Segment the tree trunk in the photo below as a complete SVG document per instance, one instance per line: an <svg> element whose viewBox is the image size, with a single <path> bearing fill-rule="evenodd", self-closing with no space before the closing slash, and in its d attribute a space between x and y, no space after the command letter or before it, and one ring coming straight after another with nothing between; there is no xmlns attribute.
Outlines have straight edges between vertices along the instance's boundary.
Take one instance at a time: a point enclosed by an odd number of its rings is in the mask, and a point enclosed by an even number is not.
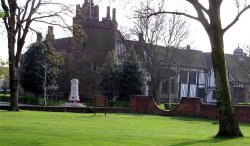
<svg viewBox="0 0 250 146"><path fill-rule="evenodd" d="M210 8L213 9L210 14L210 31L211 29L209 36L211 45L212 53L212 61L215 74L217 93L217 106L219 110L219 130L217 134L218 137L225 137L242 136L242 134L240 130L238 122L236 119L233 107L231 103L231 97L228 79L227 77L227 73L224 52L224 48L223 33L221 25L220 12L220 6L219 1L212 0L214 1L212 2L211 3Z"/></svg>
<svg viewBox="0 0 250 146"><path fill-rule="evenodd" d="M160 80L156 77L151 79L152 86L150 86L154 89L152 89L154 98L156 103L156 104L160 104L161 90L161 80Z"/></svg>
<svg viewBox="0 0 250 146"><path fill-rule="evenodd" d="M15 51L16 40L15 21L16 1L12 1L11 6L12 10L10 11L11 13L9 20L8 39L8 44L9 62L9 68L10 86L10 111L19 111L18 104L18 92L19 88L18 69L18 65L20 65L16 62Z"/></svg>
<svg viewBox="0 0 250 146"><path fill-rule="evenodd" d="M10 82L10 109L8 110L13 111L19 111L18 102L18 94L19 88L18 73L17 69L11 65L9 66Z"/></svg>

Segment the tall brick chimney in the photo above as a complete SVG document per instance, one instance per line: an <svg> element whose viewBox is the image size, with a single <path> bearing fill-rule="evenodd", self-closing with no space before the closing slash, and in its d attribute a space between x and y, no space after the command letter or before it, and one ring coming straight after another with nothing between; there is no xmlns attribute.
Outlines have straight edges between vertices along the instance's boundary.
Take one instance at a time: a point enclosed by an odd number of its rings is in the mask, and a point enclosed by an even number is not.
<svg viewBox="0 0 250 146"><path fill-rule="evenodd" d="M110 6L107 6L107 14L106 18L109 19L111 19L110 14Z"/></svg>
<svg viewBox="0 0 250 146"><path fill-rule="evenodd" d="M53 26L48 26L48 33L53 34Z"/></svg>
<svg viewBox="0 0 250 146"><path fill-rule="evenodd" d="M112 12L113 15L112 20L115 21L116 21L116 8L113 8L113 14Z"/></svg>
<svg viewBox="0 0 250 146"><path fill-rule="evenodd" d="M37 40L35 41L40 42L42 41L42 34L43 33L39 32L37 34Z"/></svg>
<svg viewBox="0 0 250 146"><path fill-rule="evenodd" d="M53 26L48 26L48 31L45 39L51 43L53 46L54 44L54 39Z"/></svg>
<svg viewBox="0 0 250 146"><path fill-rule="evenodd" d="M139 43L140 41L144 41L143 34L144 33L138 33L138 39Z"/></svg>

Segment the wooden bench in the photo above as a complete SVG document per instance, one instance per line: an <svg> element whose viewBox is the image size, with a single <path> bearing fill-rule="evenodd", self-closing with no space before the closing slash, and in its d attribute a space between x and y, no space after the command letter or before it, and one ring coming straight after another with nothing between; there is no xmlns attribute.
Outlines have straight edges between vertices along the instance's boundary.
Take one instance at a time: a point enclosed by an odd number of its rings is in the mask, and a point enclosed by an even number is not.
<svg viewBox="0 0 250 146"><path fill-rule="evenodd" d="M98 95L91 97L91 104L93 108L94 115L96 115L96 108L99 107L103 107L105 111L105 116L106 116L108 104L108 97L106 96L101 95Z"/></svg>

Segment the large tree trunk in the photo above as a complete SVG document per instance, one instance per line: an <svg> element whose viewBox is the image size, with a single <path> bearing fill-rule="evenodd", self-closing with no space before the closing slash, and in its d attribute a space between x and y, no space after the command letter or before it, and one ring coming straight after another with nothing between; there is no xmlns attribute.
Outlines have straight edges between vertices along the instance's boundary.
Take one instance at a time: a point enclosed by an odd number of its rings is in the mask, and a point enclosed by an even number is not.
<svg viewBox="0 0 250 146"><path fill-rule="evenodd" d="M215 74L216 81L217 95L217 106L219 110L219 130L217 134L217 136L223 137L242 136L242 134L240 130L238 122L236 119L233 107L231 103L231 97L227 74L225 59L224 54L224 50L223 33L221 25L220 12L219 13L220 8L220 4L216 1L213 0L213 2L211 2L210 8L214 10L210 11L212 12L210 16L211 25L210 30L210 40L212 52L212 61Z"/></svg>
<svg viewBox="0 0 250 146"><path fill-rule="evenodd" d="M18 71L18 65L19 65L16 59L15 54L16 35L15 26L15 17L16 5L16 1L12 1L11 6L11 12L10 10L11 15L9 18L8 38L8 44L9 62L9 68L10 86L10 109L8 110L15 111L19 111L18 104L18 92L19 88Z"/></svg>
<svg viewBox="0 0 250 146"><path fill-rule="evenodd" d="M221 39L217 36L218 38L214 40L216 42L212 48L213 49L212 54L212 58L214 69L216 81L217 93L217 106L219 110L219 130L217 136L242 136L242 134L240 130L238 122L236 119L233 107L231 103L231 97L230 90L228 82L225 64L225 61L223 47L223 39Z"/></svg>
<svg viewBox="0 0 250 146"><path fill-rule="evenodd" d="M19 87L18 72L16 68L14 67L12 66L14 65L9 65L10 82L10 109L8 110L13 111L19 111L18 102L18 95Z"/></svg>

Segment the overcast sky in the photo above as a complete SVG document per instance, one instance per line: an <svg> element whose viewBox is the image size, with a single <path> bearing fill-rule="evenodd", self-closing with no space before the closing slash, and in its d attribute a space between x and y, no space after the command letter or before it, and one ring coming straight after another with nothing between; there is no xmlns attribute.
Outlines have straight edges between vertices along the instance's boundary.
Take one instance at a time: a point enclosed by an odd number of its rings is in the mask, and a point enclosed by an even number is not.
<svg viewBox="0 0 250 146"><path fill-rule="evenodd" d="M239 45L243 48L247 45L250 45L250 36L249 38L250 30L250 9L240 18L239 22L235 24L232 28L227 31L224 38L225 53L232 54L233 50ZM138 2L138 0L130 1L130 5L126 3L120 1L119 3L115 3L107 2L110 0L94 0L94 2L99 4L100 10L100 18L106 16L106 8L109 4L113 8L115 7L117 10L117 19L120 30L125 27L129 28L132 20L127 18L131 13L131 7L136 5L134 1ZM194 20L190 20L190 37L186 44L191 43L191 49L201 50L205 52L210 52L210 46L208 38L204 30L200 24ZM222 19L222 25L225 26L231 22L235 16L237 12L234 4L234 0L224 0L221 11ZM0 59L7 59L8 55L7 47L6 34L1 30L0 37L1 46L0 49ZM55 38L65 37L70 35L70 33L66 33L59 28L55 28L54 35L55 33ZM79 4L83 4L85 0L56 0L67 4L74 5ZM36 36L34 34L30 33L26 40L26 46L32 42L36 41ZM47 31L47 25L43 24L39 25L34 26L44 33L42 34L45 35ZM188 5L185 5L182 1L184 0L171 0L176 4L174 4L177 8L181 5L186 7L190 10ZM68 18L68 23L72 25L72 18ZM4 27L1 23L1 29ZM194 13L191 10L190 13ZM26 49L24 47L24 52ZM75 9L75 6L72 8ZM239 0L242 1L244 0Z"/></svg>

